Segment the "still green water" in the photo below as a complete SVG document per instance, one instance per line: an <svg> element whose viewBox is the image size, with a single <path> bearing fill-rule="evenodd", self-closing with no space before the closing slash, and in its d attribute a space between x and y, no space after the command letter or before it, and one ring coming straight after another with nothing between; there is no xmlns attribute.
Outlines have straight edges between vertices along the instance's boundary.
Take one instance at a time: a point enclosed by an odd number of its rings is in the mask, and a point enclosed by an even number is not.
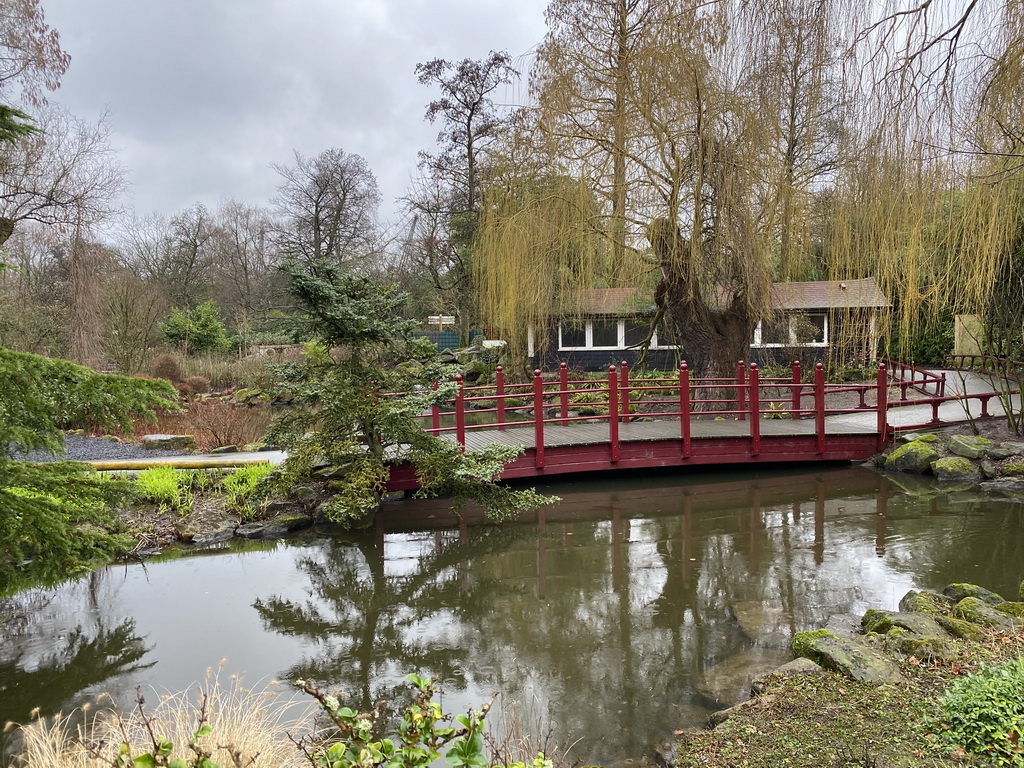
<svg viewBox="0 0 1024 768"><path fill-rule="evenodd" d="M348 693L354 706L364 707L398 687L409 671L433 674L443 682L445 709L456 711L484 701L496 690L554 728L562 745L580 740L571 753L579 761L608 763L643 754L674 729L703 722L708 712L741 698L751 672L783 662L790 633L826 625L871 607L894 608L906 590L968 580L1012 596L1024 574L1024 505L971 494L915 495L866 468L645 477L557 484L543 490L564 498L527 521L499 526L458 523L444 502L406 502L388 506L376 529L360 536L319 530L280 542L237 542L218 550L164 556L142 565L112 566L61 588L27 591L0 605L0 720L26 721L35 706L46 714L80 705L103 691L130 707L136 685L174 691L187 688L218 662L253 683L308 677Z"/></svg>

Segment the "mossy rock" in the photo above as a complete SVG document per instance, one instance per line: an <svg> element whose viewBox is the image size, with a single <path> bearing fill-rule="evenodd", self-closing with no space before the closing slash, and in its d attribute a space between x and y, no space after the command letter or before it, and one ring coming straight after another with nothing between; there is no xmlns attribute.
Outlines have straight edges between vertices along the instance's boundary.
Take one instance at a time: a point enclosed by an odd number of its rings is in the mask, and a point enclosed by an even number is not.
<svg viewBox="0 0 1024 768"><path fill-rule="evenodd" d="M819 634L822 630L814 632L798 633L794 637L794 650L798 647L803 651L800 655L809 658L825 668L840 673L853 680L878 683L895 682L902 680L902 675L898 666L888 657L868 643L852 638L839 638L826 632L824 636ZM807 637L797 640L801 634Z"/></svg>
<svg viewBox="0 0 1024 768"><path fill-rule="evenodd" d="M901 612L914 612L923 613L935 616L945 614L951 611L954 604L952 600L936 592L911 590L899 601L898 607Z"/></svg>
<svg viewBox="0 0 1024 768"><path fill-rule="evenodd" d="M992 441L985 438L975 436L955 435L948 442L947 447L950 452L958 456L970 459L981 459L992 446Z"/></svg>
<svg viewBox="0 0 1024 768"><path fill-rule="evenodd" d="M955 618L948 616L936 616L936 622L949 634L954 637L967 640L980 640L984 638L985 634L984 630L976 624L960 619Z"/></svg>
<svg viewBox="0 0 1024 768"><path fill-rule="evenodd" d="M1008 629L1013 627L1015 623L1019 623L1009 616L994 609L992 605L976 597L966 597L955 605L954 613L955 617L964 619L980 626L999 629Z"/></svg>
<svg viewBox="0 0 1024 768"><path fill-rule="evenodd" d="M1004 602L1004 599L998 594L977 585L966 583L953 583L946 586L943 590L943 595L951 599L954 603L958 603L966 597L971 597L980 599L990 605L993 605Z"/></svg>
<svg viewBox="0 0 1024 768"><path fill-rule="evenodd" d="M930 444L919 439L896 448L886 459L885 469L920 474L927 473L934 462L940 458L938 451Z"/></svg>
<svg viewBox="0 0 1024 768"><path fill-rule="evenodd" d="M979 468L969 459L958 456L937 459L932 465L932 470L938 481L946 484L951 483L972 484L981 480L981 474Z"/></svg>
<svg viewBox="0 0 1024 768"><path fill-rule="evenodd" d="M885 636L884 646L888 650L894 651L908 657L912 656L918 659L940 659L949 657L948 638L934 635L921 635L911 632L899 627L893 627Z"/></svg>
<svg viewBox="0 0 1024 768"><path fill-rule="evenodd" d="M897 436L897 441L903 443L908 443L916 441L927 443L935 443L940 441L939 436L933 433L924 433L908 432Z"/></svg>
<svg viewBox="0 0 1024 768"><path fill-rule="evenodd" d="M791 648L796 656L811 658L809 655L811 647L814 642L822 638L834 638L837 636L825 629L818 629L816 630L795 633L791 640Z"/></svg>
<svg viewBox="0 0 1024 768"><path fill-rule="evenodd" d="M1018 619L1024 619L1024 602L1011 602L1007 601L1005 602L994 605L995 610Z"/></svg>
<svg viewBox="0 0 1024 768"><path fill-rule="evenodd" d="M1024 462L1014 462L1008 463L1003 467L1003 474L1007 476L1016 477L1024 476Z"/></svg>
<svg viewBox="0 0 1024 768"><path fill-rule="evenodd" d="M900 613L874 609L866 611L863 616L861 624L865 632L873 632L885 635L895 628L899 628L911 633L923 636L940 636L944 633L941 627L932 616L922 613Z"/></svg>

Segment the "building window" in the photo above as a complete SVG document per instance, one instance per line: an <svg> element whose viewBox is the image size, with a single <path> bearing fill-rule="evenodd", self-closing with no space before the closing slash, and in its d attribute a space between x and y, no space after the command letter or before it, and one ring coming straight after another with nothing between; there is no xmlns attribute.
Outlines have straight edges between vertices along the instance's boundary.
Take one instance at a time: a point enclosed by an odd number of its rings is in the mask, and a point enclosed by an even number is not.
<svg viewBox="0 0 1024 768"><path fill-rule="evenodd" d="M777 316L769 320L759 322L755 328L752 346L757 347L827 347L829 322L827 313L814 313L794 312Z"/></svg>
<svg viewBox="0 0 1024 768"><path fill-rule="evenodd" d="M595 318L591 320L576 323L568 322L559 323L559 329L558 350L594 350L608 349L623 350L637 347L647 339L649 332L649 324L639 320L621 318ZM651 340L650 348L675 348L673 343L659 343L659 335L656 331Z"/></svg>

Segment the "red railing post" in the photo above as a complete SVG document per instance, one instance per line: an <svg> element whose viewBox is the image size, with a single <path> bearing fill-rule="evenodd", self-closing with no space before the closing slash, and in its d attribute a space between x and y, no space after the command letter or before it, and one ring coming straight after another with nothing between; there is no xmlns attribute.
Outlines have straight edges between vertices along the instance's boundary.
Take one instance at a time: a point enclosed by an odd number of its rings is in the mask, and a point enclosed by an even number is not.
<svg viewBox="0 0 1024 768"><path fill-rule="evenodd" d="M745 383L745 364L743 360L739 360L737 365L736 384L736 409L738 413L737 418L739 421L745 420L745 393L744 389Z"/></svg>
<svg viewBox="0 0 1024 768"><path fill-rule="evenodd" d="M619 460L618 397L617 387L618 381L615 365L610 365L608 375L608 387L609 403L608 407L609 423L609 436L611 452L611 462L616 462Z"/></svg>
<svg viewBox="0 0 1024 768"><path fill-rule="evenodd" d="M818 454L823 454L825 450L825 376L823 368L823 364L819 362L815 365L814 380L814 397L816 444Z"/></svg>
<svg viewBox="0 0 1024 768"><path fill-rule="evenodd" d="M751 420L750 427L750 432L752 452L753 457L759 455L760 451L760 414L759 391L759 373L757 363L751 363L749 373L749 386L750 390L749 395Z"/></svg>
<svg viewBox="0 0 1024 768"><path fill-rule="evenodd" d="M790 415L792 419L796 419L800 417L801 399L802 370L800 361L797 360L792 362L792 409Z"/></svg>
<svg viewBox="0 0 1024 768"><path fill-rule="evenodd" d="M533 384L535 428L535 467L539 469L544 467L544 400L543 383L541 377L541 371L535 368Z"/></svg>
<svg viewBox="0 0 1024 768"><path fill-rule="evenodd" d="M562 426L568 426L568 385L567 362L561 362L559 368L560 411Z"/></svg>
<svg viewBox="0 0 1024 768"><path fill-rule="evenodd" d="M629 370L627 362L624 359L621 363L620 374L620 395L622 419L622 423L628 423L630 419L630 389Z"/></svg>
<svg viewBox="0 0 1024 768"><path fill-rule="evenodd" d="M877 374L877 393L876 397L878 442L878 450L881 451L886 447L888 428L887 421L888 399L888 374L884 363L880 363Z"/></svg>
<svg viewBox="0 0 1024 768"><path fill-rule="evenodd" d="M464 449L466 444L465 421L465 405L463 376L457 373L455 380L457 389L455 405L456 417L456 435L458 444Z"/></svg>
<svg viewBox="0 0 1024 768"><path fill-rule="evenodd" d="M431 422L432 430L434 430L434 434L438 434L440 427L440 409L436 403L431 406ZM434 381L432 387L435 392L439 389L439 385L437 381Z"/></svg>
<svg viewBox="0 0 1024 768"><path fill-rule="evenodd" d="M497 419L497 427L500 431L505 429L505 402L504 377L503 366L498 365L496 369L496 397Z"/></svg>
<svg viewBox="0 0 1024 768"><path fill-rule="evenodd" d="M690 394L688 363L681 361L679 371L679 393L681 434L683 449L683 458L691 458L691 416L690 411L691 407Z"/></svg>

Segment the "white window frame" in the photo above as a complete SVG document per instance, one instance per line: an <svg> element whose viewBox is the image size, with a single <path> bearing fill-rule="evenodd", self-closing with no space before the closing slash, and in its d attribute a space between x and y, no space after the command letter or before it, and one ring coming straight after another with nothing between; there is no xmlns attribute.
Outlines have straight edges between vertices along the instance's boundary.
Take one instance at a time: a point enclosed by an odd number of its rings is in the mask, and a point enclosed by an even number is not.
<svg viewBox="0 0 1024 768"><path fill-rule="evenodd" d="M617 325L617 344L613 346L594 346L593 339L593 319L582 322L584 330L584 346L566 346L563 341L563 322L558 323L558 351L583 351L620 350L635 349L636 345L627 346L625 337L626 333L626 324L629 318L614 318ZM662 347L658 342L656 331L652 336L650 349L676 349L675 345Z"/></svg>
<svg viewBox="0 0 1024 768"><path fill-rule="evenodd" d="M823 348L828 347L830 335L830 318L828 312L787 312L782 316L788 320L789 343L762 343L762 321L758 322L754 330L752 348L785 348L790 347ZM801 315L810 316L819 316L823 318L823 342L809 342L801 343L797 341L796 330L796 321Z"/></svg>

